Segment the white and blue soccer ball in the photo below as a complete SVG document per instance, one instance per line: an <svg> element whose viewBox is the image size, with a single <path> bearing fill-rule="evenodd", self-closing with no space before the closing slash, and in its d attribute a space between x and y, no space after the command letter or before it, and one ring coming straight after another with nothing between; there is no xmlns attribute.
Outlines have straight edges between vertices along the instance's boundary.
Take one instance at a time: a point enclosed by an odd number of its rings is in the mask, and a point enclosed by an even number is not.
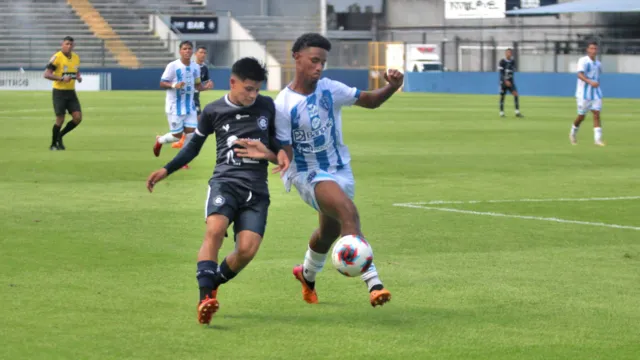
<svg viewBox="0 0 640 360"><path fill-rule="evenodd" d="M331 256L333 264L337 271L346 276L351 277L359 276L366 272L370 267L373 261L373 252L371 247L365 239L359 236L353 235L348 235L339 239L334 245Z"/></svg>

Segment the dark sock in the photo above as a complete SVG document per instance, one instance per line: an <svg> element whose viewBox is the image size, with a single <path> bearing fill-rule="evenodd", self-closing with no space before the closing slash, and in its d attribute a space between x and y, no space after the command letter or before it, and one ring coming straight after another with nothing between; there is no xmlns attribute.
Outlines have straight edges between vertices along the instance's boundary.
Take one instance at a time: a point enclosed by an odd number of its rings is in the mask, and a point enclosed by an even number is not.
<svg viewBox="0 0 640 360"><path fill-rule="evenodd" d="M213 290L217 288L216 284L217 270L218 266L216 262L209 260L199 261L197 264L197 271L196 276L200 290L200 300L203 300L206 296L210 296Z"/></svg>
<svg viewBox="0 0 640 360"><path fill-rule="evenodd" d="M221 264L220 265L220 270L218 276L218 286L227 282L233 279L237 274L237 273L230 269L225 258Z"/></svg>
<svg viewBox="0 0 640 360"><path fill-rule="evenodd" d="M382 284L377 284L379 285L375 285L369 290L370 292L374 291L378 291L383 289L384 288Z"/></svg>
<svg viewBox="0 0 640 360"><path fill-rule="evenodd" d="M516 110L519 110L519 98L518 96L514 96L514 98L515 106Z"/></svg>
<svg viewBox="0 0 640 360"><path fill-rule="evenodd" d="M65 127L60 134L61 137L72 131L77 125L77 124L72 121L69 121Z"/></svg>
<svg viewBox="0 0 640 360"><path fill-rule="evenodd" d="M501 95L500 100L500 111L503 112L504 110L504 95Z"/></svg>
<svg viewBox="0 0 640 360"><path fill-rule="evenodd" d="M52 146L54 146L57 142L60 132L61 126L59 126L56 124L53 125L52 134Z"/></svg>

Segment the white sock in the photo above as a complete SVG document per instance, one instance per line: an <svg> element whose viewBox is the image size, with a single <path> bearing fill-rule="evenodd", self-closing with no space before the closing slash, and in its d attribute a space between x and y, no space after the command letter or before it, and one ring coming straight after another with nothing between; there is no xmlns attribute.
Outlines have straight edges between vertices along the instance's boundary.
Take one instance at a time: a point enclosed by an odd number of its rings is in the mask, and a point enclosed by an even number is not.
<svg viewBox="0 0 640 360"><path fill-rule="evenodd" d="M327 254L318 253L309 248L306 252L303 267L303 276L307 281L311 282L315 282L316 274L321 271L324 265L326 260Z"/></svg>
<svg viewBox="0 0 640 360"><path fill-rule="evenodd" d="M161 144L166 144L176 142L180 139L178 138L176 138L172 133L168 133L158 138L158 142Z"/></svg>
<svg viewBox="0 0 640 360"><path fill-rule="evenodd" d="M602 129L601 127L598 127L594 128L594 138L595 142L601 142L602 140Z"/></svg>
<svg viewBox="0 0 640 360"><path fill-rule="evenodd" d="M382 283L378 275L377 270L374 263L372 263L368 270L368 271L361 275L361 279L367 284L369 291L376 285L382 285Z"/></svg>
<svg viewBox="0 0 640 360"><path fill-rule="evenodd" d="M193 132L189 133L186 133L185 135L185 139L183 144L183 148L186 147L186 146L193 137L196 134Z"/></svg>
<svg viewBox="0 0 640 360"><path fill-rule="evenodd" d="M579 127L577 127L574 125L572 125L571 132L571 134L576 135L579 129Z"/></svg>

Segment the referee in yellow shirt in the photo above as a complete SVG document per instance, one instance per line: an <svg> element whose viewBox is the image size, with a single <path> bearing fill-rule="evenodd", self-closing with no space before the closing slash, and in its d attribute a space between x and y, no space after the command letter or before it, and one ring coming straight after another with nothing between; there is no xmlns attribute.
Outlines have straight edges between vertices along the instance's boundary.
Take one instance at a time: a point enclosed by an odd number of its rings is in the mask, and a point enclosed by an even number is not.
<svg viewBox="0 0 640 360"><path fill-rule="evenodd" d="M78 126L82 119L81 107L75 89L75 81L81 82L82 78L79 71L80 59L78 55L72 51L74 47L74 39L68 35L62 40L61 50L54 54L47 65L44 75L45 78L53 81L53 103L56 119L53 128L50 150L65 150L62 139L64 135L68 133ZM72 120L61 130L67 112L72 115Z"/></svg>

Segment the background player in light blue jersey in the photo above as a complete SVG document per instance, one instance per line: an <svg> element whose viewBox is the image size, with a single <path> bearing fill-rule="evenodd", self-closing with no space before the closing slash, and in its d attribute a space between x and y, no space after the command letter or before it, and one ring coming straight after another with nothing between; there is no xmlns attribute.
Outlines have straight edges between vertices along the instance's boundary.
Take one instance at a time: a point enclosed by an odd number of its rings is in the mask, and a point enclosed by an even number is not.
<svg viewBox="0 0 640 360"><path fill-rule="evenodd" d="M353 235L362 236L358 212L353 200L355 183L351 169L349 151L343 141L342 130L341 107L355 104L362 107L373 109L378 107L393 95L403 84L403 74L396 70L390 70L383 75L388 84L382 88L372 91L362 91L339 82L321 77L331 45L325 37L315 33L307 33L298 38L291 49L296 65L296 71L293 81L276 97L276 136L292 160L290 170L283 176L288 190L293 183L305 202L319 212L319 227L312 234L303 264L294 267L293 274L302 284L303 299L309 303L318 303L315 287L316 274L323 268L328 253L334 241L340 236ZM381 305L390 300L391 294L384 288L374 265L361 276L368 286L371 306Z"/></svg>
<svg viewBox="0 0 640 360"><path fill-rule="evenodd" d="M165 112L166 110L170 131L166 134L161 136L157 136L153 149L154 155L159 156L162 145L179 141L184 133L185 135L184 146L190 141L198 124L197 111L194 99L196 90L203 91L208 88L201 83L200 70L200 66L195 62L191 60L193 53L193 44L189 41L184 41L180 43L180 58L168 64L162 75L160 83L160 88L166 89Z"/></svg>
<svg viewBox="0 0 640 360"><path fill-rule="evenodd" d="M577 67L578 77L576 91L577 109L578 115L572 126L569 136L571 144L577 144L577 134L581 123L585 118L586 114L590 111L593 113L594 123L594 140L596 145L600 146L604 146L602 139L602 129L600 119L600 113L602 109L602 101L603 95L600 86L600 77L602 72L601 63L596 58L598 51L598 46L596 42L589 42L587 49L587 55L579 59Z"/></svg>

